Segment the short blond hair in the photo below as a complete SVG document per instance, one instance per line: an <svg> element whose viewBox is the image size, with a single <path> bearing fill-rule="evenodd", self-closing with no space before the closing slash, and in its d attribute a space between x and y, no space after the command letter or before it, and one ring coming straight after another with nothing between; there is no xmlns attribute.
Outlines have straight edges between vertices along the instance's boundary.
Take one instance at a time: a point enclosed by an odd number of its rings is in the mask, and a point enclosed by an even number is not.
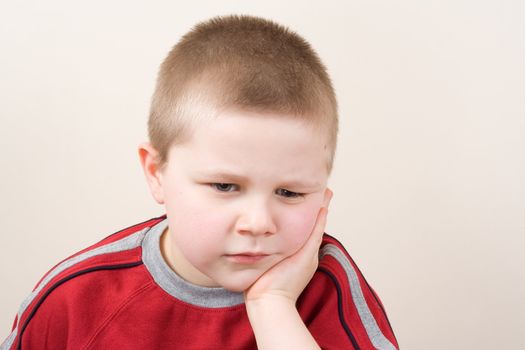
<svg viewBox="0 0 525 350"><path fill-rule="evenodd" d="M250 111L282 114L303 120L327 136L327 146L330 152L326 168L331 172L337 142L338 120L336 96L326 69L316 53L306 40L285 27L267 19L244 15L231 15L212 18L198 24L175 45L161 65L152 101L148 123L148 133L151 144L158 151L160 166L166 165L170 146L182 143L189 138L196 120L212 116L222 109L233 108Z"/></svg>

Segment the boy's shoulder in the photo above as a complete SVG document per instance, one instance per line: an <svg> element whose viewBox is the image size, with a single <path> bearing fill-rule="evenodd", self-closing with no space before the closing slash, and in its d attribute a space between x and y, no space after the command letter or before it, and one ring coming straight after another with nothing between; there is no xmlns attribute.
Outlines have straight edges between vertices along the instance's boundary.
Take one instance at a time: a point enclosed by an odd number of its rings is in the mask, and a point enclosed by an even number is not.
<svg viewBox="0 0 525 350"><path fill-rule="evenodd" d="M140 245L140 240L149 229L156 224L166 219L166 214L165 214L158 217L152 218L125 228L111 234L94 244L72 255L64 260L68 260L77 256L85 254L88 255L98 255L101 253L126 250L135 245ZM134 238L138 240L137 242Z"/></svg>
<svg viewBox="0 0 525 350"><path fill-rule="evenodd" d="M125 228L111 234L96 243L89 246L77 252L58 263L45 274L35 287L32 294L36 292L41 292L41 289L48 286L54 282L58 283L82 274L99 269L107 269L116 268L140 263L141 259L141 244L145 234L152 226L165 219L167 215L162 215Z"/></svg>
<svg viewBox="0 0 525 350"><path fill-rule="evenodd" d="M55 287L73 278L83 274L100 270L110 270L135 266L142 263L141 243L147 231L153 226L166 218L166 215L162 215L125 228L111 234L94 244L71 255L57 264L47 272L37 284L28 299L37 294L42 294L43 290ZM30 300L26 300L24 303L30 302Z"/></svg>
<svg viewBox="0 0 525 350"><path fill-rule="evenodd" d="M306 313L314 315L325 322L333 322L331 329L338 329L338 324L342 325L348 337L356 349L365 344L371 348L382 349L397 349L397 343L395 336L382 303L377 294L368 283L361 271L345 247L334 237L325 233L319 252L319 266L311 282L307 287L307 293L303 293L304 298L300 301ZM315 304L322 300L322 308ZM333 318L334 312L340 317Z"/></svg>
<svg viewBox="0 0 525 350"><path fill-rule="evenodd" d="M370 288L359 268L343 244L333 236L325 233L321 245L319 252L319 264L318 271L328 275L329 277L336 285L343 284L342 289L349 289L353 283L361 283Z"/></svg>
<svg viewBox="0 0 525 350"><path fill-rule="evenodd" d="M124 300L141 288L152 283L151 279L139 267L143 265L142 256L142 240L151 227L165 219L166 214L128 227L111 234L98 242L72 255L58 263L46 273L20 306L10 337L23 334L31 323L32 328L38 328L39 322L32 322L38 310L39 319L45 318L47 322L70 322L72 317L78 317L79 322L87 322L89 313L97 312L101 313L110 312L106 300L111 297L113 301ZM88 329L89 325L85 327L78 327L79 330ZM2 346L10 343L8 338ZM58 325L57 330L66 329ZM73 312L77 316L70 316ZM38 333L36 329L31 331Z"/></svg>
<svg viewBox="0 0 525 350"><path fill-rule="evenodd" d="M331 280L339 287L344 290L356 289L361 286L373 292L374 299L378 301L382 307L379 299L366 280L361 271L343 244L333 236L325 233L323 236L323 240L319 252L319 264L318 271L328 275Z"/></svg>

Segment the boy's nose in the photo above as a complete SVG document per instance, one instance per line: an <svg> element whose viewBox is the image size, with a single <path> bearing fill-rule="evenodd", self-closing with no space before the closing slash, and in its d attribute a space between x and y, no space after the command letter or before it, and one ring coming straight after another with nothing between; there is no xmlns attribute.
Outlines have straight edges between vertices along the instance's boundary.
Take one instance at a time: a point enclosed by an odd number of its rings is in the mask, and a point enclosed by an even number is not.
<svg viewBox="0 0 525 350"><path fill-rule="evenodd" d="M262 201L251 205L246 205L242 210L242 212L238 219L237 226L237 232L243 234L262 235L266 234L267 235L276 233L276 226L271 212L267 203Z"/></svg>

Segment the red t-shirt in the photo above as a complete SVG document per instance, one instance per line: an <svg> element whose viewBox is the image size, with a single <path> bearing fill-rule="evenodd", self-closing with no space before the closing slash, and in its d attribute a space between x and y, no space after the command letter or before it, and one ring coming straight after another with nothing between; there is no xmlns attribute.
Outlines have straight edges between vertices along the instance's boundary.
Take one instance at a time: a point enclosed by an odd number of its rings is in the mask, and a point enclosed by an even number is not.
<svg viewBox="0 0 525 350"><path fill-rule="evenodd" d="M0 350L15 349L248 349L256 349L256 341L247 316L242 293L231 292L222 288L205 288L188 283L167 266L160 251L159 237L167 226L167 219L164 215L114 233L96 244L81 251L58 264L45 275L21 306L10 335L1 346ZM297 308L305 324L322 349L398 349L397 342L381 302L342 245L332 237L324 234L318 269L297 301Z"/></svg>

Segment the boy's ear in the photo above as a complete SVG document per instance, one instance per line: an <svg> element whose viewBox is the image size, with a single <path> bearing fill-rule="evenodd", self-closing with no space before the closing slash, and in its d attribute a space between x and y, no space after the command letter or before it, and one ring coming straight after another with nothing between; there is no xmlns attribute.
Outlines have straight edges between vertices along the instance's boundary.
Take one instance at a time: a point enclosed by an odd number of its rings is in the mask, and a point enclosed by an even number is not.
<svg viewBox="0 0 525 350"><path fill-rule="evenodd" d="M143 142L138 147L138 151L140 162L144 172L150 191L156 202L160 204L164 204L164 196L162 184L162 174L160 168L158 153L154 147L148 142Z"/></svg>

